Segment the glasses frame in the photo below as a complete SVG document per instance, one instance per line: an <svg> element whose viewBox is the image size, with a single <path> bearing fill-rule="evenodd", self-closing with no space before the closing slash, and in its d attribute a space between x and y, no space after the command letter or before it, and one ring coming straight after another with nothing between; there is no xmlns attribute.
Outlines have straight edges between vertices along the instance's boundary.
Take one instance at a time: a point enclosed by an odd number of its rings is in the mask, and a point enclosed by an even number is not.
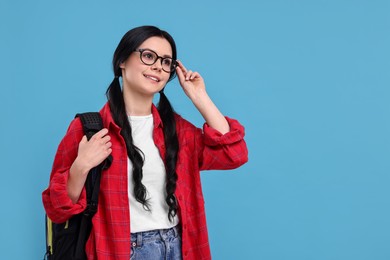
<svg viewBox="0 0 390 260"><path fill-rule="evenodd" d="M150 66L154 65L160 58L161 66L162 70L168 73L173 73L178 65L177 61L172 58L168 57L163 57L158 55L155 51L148 49L136 49L135 52L139 52L140 54L140 60L146 65ZM156 58L153 63L147 63L143 60L142 55L144 51L148 51L154 53L156 56ZM172 61L171 65L171 69L172 70L168 71L163 68L163 61L165 60L168 59Z"/></svg>

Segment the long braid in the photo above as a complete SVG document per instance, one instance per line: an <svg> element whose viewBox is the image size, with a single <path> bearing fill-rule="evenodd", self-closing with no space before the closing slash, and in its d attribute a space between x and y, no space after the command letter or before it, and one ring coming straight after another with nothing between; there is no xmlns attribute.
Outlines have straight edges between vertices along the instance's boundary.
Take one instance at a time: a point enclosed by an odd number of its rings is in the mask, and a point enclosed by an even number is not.
<svg viewBox="0 0 390 260"><path fill-rule="evenodd" d="M163 128L166 151L165 159L166 175L166 202L169 207L168 217L171 222L178 211L178 206L176 198L174 194L176 189L176 183L178 178L176 173L177 153L178 155L179 144L176 129L176 124L174 116L174 112L172 107L169 101L165 95L163 91L160 92L160 98L158 106L158 110L164 125L164 130Z"/></svg>
<svg viewBox="0 0 390 260"><path fill-rule="evenodd" d="M114 121L121 129L120 133L124 140L125 140L128 156L133 165L134 194L137 201L141 203L146 210L150 210L149 204L146 198L147 193L146 188L142 183L143 172L142 169L144 162L144 155L140 149L133 144L132 131L126 112L123 96L120 85L118 77L115 77L108 89L106 93L107 97L109 101L110 107Z"/></svg>

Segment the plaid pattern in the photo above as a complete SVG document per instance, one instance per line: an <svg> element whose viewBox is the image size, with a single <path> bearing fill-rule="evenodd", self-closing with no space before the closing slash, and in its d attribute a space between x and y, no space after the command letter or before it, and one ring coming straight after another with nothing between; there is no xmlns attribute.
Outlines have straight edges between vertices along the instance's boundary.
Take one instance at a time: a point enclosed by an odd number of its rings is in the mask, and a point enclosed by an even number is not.
<svg viewBox="0 0 390 260"><path fill-rule="evenodd" d="M178 156L177 169L178 177L176 195L179 205L179 216L182 229L182 249L183 259L211 259L206 222L203 197L200 178L200 171L214 169L234 169L248 161L248 152L244 138L244 128L235 120L227 118L231 131L223 135L204 123L203 131L176 114L177 129L180 147ZM86 246L86 251L89 259L110 260L128 260L130 256L130 219L128 193L127 164L127 154L124 141L120 134L120 129L113 121L108 103L100 111L104 123L104 127L108 128L111 137L113 162L110 168L102 173L101 185L98 210L93 219L93 228ZM62 223L75 214L82 212L86 207L85 190L83 190L78 202L74 205L67 194L66 185L70 167L77 155L78 145L83 135L80 119L76 118L70 125L66 134L59 145L53 164L49 187L42 193L43 203L47 214L55 223ZM155 107L153 104L152 111L154 122L153 138L162 158L165 158L165 147L162 128L163 124Z"/></svg>

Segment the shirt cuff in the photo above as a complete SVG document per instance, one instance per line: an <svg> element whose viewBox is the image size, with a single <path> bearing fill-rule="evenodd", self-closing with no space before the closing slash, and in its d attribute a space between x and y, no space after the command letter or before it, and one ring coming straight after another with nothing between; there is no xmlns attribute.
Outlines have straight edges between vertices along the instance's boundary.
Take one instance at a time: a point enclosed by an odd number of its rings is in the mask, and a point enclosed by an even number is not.
<svg viewBox="0 0 390 260"><path fill-rule="evenodd" d="M225 117L229 125L230 129L230 131L224 134L223 134L217 130L211 127L206 123L203 125L204 139L205 144L209 146L225 145L234 143L240 141L244 138L245 134L245 132L244 128L237 120L229 118L230 117Z"/></svg>
<svg viewBox="0 0 390 260"><path fill-rule="evenodd" d="M51 201L53 208L61 210L64 214L77 214L84 210L86 206L85 193L84 188L77 203L73 203L68 194L67 189L67 182L69 174L69 169L65 172L60 174L60 173L54 175L51 181L52 184L50 188Z"/></svg>

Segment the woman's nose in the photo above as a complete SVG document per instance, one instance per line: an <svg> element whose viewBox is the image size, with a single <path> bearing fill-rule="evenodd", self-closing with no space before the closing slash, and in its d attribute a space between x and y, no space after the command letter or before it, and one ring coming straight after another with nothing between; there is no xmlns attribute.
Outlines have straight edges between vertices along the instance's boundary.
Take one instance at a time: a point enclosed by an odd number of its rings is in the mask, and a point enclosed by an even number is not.
<svg viewBox="0 0 390 260"><path fill-rule="evenodd" d="M161 71L162 69L162 59L160 58L159 57L153 65L152 64L152 68L153 70L157 70Z"/></svg>

